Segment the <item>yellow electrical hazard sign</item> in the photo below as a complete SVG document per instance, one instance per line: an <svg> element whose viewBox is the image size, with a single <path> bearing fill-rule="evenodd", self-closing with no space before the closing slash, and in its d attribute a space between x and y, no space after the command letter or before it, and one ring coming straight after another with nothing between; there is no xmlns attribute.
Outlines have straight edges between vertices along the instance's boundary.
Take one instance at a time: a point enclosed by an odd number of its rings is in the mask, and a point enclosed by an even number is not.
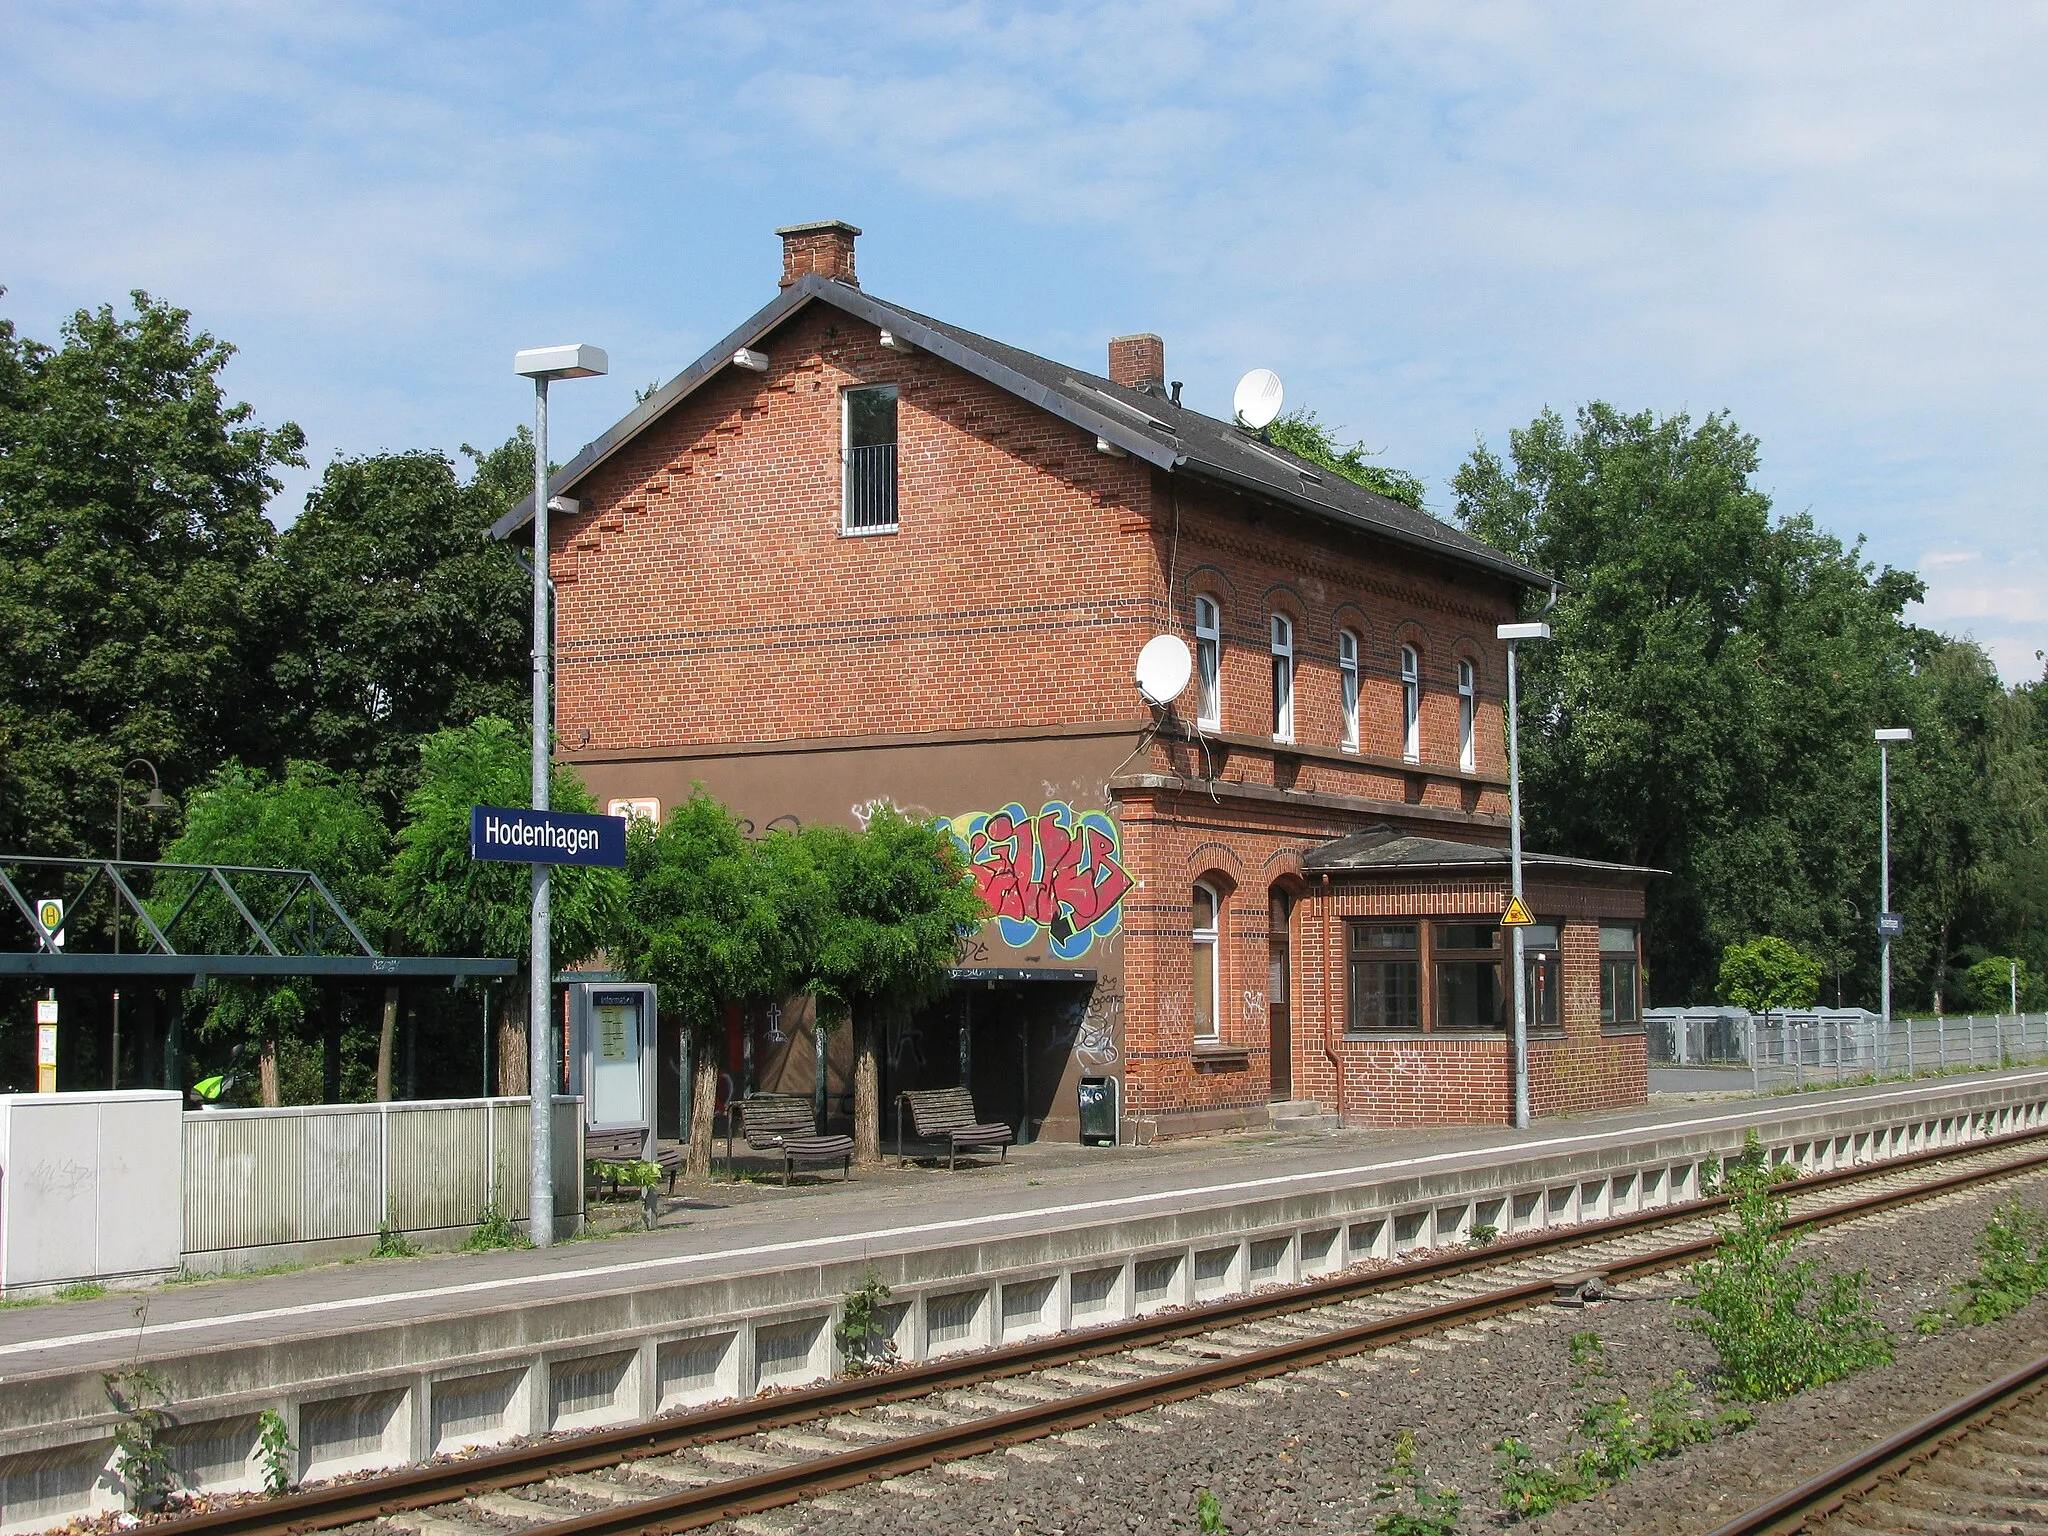
<svg viewBox="0 0 2048 1536"><path fill-rule="evenodd" d="M1534 918L1520 896L1516 896L1511 898L1506 910L1500 920L1500 925L1506 927L1534 925Z"/></svg>

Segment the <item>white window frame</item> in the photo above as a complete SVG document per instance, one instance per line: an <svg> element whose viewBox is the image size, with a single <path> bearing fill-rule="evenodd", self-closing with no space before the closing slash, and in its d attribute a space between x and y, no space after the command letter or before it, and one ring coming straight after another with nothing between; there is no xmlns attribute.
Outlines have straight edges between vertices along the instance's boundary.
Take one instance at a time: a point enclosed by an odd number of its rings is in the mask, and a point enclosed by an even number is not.
<svg viewBox="0 0 2048 1536"><path fill-rule="evenodd" d="M1357 633L1348 629L1338 631L1338 651L1343 750L1353 752L1360 751L1360 647Z"/></svg>
<svg viewBox="0 0 2048 1536"><path fill-rule="evenodd" d="M1476 771L1476 669L1470 659L1459 659L1458 664L1458 685L1460 716L1460 765L1462 770L1469 773Z"/></svg>
<svg viewBox="0 0 2048 1536"><path fill-rule="evenodd" d="M1420 728L1421 685L1420 680L1419 654L1413 645L1403 645L1400 652L1404 718L1403 733L1403 756L1406 761L1419 762L1421 757Z"/></svg>
<svg viewBox="0 0 2048 1536"><path fill-rule="evenodd" d="M840 534L844 537L864 537L896 534L900 529L901 507L900 445L901 445L901 387L891 384L847 386L840 391L841 419L841 507ZM851 441L851 409L853 396L864 391L882 389L896 390L898 440L892 446L897 450L898 458L892 461L891 498L893 517L887 522L854 527L849 521L853 502L854 450Z"/></svg>
<svg viewBox="0 0 2048 1536"><path fill-rule="evenodd" d="M1220 605L1213 597L1197 596L1195 602L1196 669L1198 690L1197 707L1197 725L1220 730L1220 660L1221 644Z"/></svg>
<svg viewBox="0 0 2048 1536"><path fill-rule="evenodd" d="M1220 1020L1223 1011L1219 960L1221 923L1223 907L1220 890L1205 881L1196 881L1193 891L1208 895L1213 924L1206 928L1194 925L1191 901L1191 997L1202 967L1206 967L1209 983L1208 994L1211 1004L1208 1033L1200 1033L1200 1020L1194 1020L1196 1044L1216 1044L1220 1039Z"/></svg>
<svg viewBox="0 0 2048 1536"><path fill-rule="evenodd" d="M1272 666L1273 739L1280 742L1292 743L1295 738L1294 703L1295 662L1294 653L1294 624L1290 617L1280 612L1270 615L1270 646Z"/></svg>

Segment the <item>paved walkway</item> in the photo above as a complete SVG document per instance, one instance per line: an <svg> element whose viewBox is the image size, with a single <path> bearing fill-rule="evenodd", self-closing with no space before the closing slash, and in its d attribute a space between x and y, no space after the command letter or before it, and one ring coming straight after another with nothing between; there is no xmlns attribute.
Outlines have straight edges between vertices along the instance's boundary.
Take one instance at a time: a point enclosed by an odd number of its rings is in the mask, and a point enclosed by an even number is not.
<svg viewBox="0 0 2048 1536"><path fill-rule="evenodd" d="M1648 1129L1685 1134L1752 1123L1764 1103L1662 1099L1648 1107L1511 1128L1252 1133L1180 1140L1143 1148L1086 1148L1064 1144L1014 1148L1008 1161L959 1169L884 1166L841 1185L835 1176L793 1188L705 1186L667 1209L657 1231L561 1244L549 1249L356 1262L0 1310L0 1380L51 1369L100 1369L132 1358L142 1331L151 1354L344 1333L353 1328L419 1320L546 1299L635 1290L673 1280L762 1273L799 1264L985 1237L1010 1236L1503 1161L1635 1138ZM2033 1069L1787 1096L1768 1101L1771 1111L1887 1103L2008 1081L2048 1083L2048 1070Z"/></svg>

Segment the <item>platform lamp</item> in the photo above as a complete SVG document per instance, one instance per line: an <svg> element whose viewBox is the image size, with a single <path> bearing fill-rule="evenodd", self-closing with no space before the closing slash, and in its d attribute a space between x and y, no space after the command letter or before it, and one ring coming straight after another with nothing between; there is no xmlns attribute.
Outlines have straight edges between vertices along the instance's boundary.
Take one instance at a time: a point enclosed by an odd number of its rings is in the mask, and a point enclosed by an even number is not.
<svg viewBox="0 0 2048 1536"><path fill-rule="evenodd" d="M1873 731L1880 750L1880 785L1881 807L1880 842L1881 864L1881 897L1878 923L1881 942L1881 1013L1888 1040L1892 1016L1891 1003L1891 948L1893 939L1903 931L1902 917L1891 911L1889 869L1888 751L1890 744L1904 744L1914 740L1911 728L1884 728Z"/></svg>
<svg viewBox="0 0 2048 1536"><path fill-rule="evenodd" d="M549 809L551 689L549 574L549 517L547 425L548 383L607 374L609 361L604 350L582 343L518 351L514 371L535 383L533 527L533 600L531 794L533 810ZM531 869L530 999L529 1012L530 1181L529 1236L537 1248L553 1242L552 1107L555 1078L552 1038L552 991L550 865L536 861Z"/></svg>
<svg viewBox="0 0 2048 1536"><path fill-rule="evenodd" d="M114 849L114 860L117 865L124 860L124 812L127 806L128 776L137 767L147 770L153 787L136 809L151 815L171 808L171 803L162 795L158 770L150 760L136 758L125 765L117 785ZM111 1011L110 1090L118 1090L121 998L119 974L114 977ZM118 896L115 896L112 914L112 952L120 954L122 916Z"/></svg>
<svg viewBox="0 0 2048 1536"><path fill-rule="evenodd" d="M1507 695L1511 814L1511 890L1516 903L1523 899L1522 825L1519 784L1517 660L1518 643L1527 640L1549 640L1552 634L1550 624L1542 622L1524 622L1499 625L1496 637L1507 642ZM1518 924L1511 929L1514 1003L1513 1057L1514 1061L1514 1123L1517 1128L1528 1128L1531 1120L1528 1047L1528 1007L1524 927Z"/></svg>

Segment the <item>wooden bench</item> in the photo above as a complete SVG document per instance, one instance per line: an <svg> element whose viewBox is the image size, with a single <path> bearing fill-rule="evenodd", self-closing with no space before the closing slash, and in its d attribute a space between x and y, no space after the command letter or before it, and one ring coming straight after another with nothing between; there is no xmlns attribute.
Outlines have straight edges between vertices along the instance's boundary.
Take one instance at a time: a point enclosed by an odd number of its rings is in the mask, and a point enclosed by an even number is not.
<svg viewBox="0 0 2048 1536"><path fill-rule="evenodd" d="M909 1105L914 1133L920 1141L945 1141L949 1148L949 1169L954 1168L961 1150L980 1151L999 1149L1005 1162L1008 1146L1014 1142L1014 1131L1007 1124L978 1122L970 1093L964 1086L930 1090L905 1090L899 1097L897 1136L899 1158L902 1147L901 1105Z"/></svg>
<svg viewBox="0 0 2048 1536"><path fill-rule="evenodd" d="M683 1150L675 1147L661 1147L657 1141L655 1156L645 1157L646 1134L640 1131L618 1130L614 1131L586 1131L584 1146L586 1168L596 1162L617 1163L636 1161L652 1161L666 1175L670 1194L674 1194L674 1183L684 1161ZM614 1195L618 1193L617 1178L598 1172L597 1181L600 1196L609 1177Z"/></svg>
<svg viewBox="0 0 2048 1536"><path fill-rule="evenodd" d="M782 1156L784 1186L789 1187L793 1165L800 1162L827 1163L841 1160L844 1177L849 1177L853 1139L846 1135L817 1135L812 1102L805 1096L777 1094L743 1098L728 1106L727 1169L733 1169L733 1143L735 1126L753 1151Z"/></svg>

